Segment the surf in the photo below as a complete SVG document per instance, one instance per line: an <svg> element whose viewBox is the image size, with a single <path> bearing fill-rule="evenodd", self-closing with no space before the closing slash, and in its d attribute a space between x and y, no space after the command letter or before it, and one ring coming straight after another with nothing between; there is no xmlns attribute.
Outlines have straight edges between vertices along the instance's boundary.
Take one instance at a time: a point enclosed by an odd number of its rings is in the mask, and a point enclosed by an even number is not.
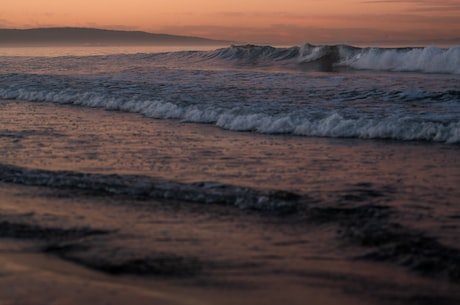
<svg viewBox="0 0 460 305"><path fill-rule="evenodd" d="M307 43L301 46L286 48L278 48L270 46L244 45L237 45L211 52L210 58L217 58L239 64L254 65L278 65L303 69L309 69L327 72L342 68L362 70L405 72L460 74L460 46L441 48L432 46L422 47L392 48L380 48L376 47L362 48L346 45L315 45Z"/></svg>

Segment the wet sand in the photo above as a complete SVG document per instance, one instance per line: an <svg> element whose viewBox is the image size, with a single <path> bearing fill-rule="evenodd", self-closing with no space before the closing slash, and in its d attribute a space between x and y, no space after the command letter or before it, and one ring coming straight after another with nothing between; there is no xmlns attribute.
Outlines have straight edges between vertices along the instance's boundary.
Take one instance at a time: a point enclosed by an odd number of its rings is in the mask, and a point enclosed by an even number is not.
<svg viewBox="0 0 460 305"><path fill-rule="evenodd" d="M92 303L123 304L130 302L142 304L281 304L417 304L435 300L437 304L452 304L460 298L457 284L418 276L390 264L380 264L352 259L354 251L336 238L337 224L309 225L302 221L250 213L234 209L175 202L138 201L127 198L103 198L45 188L29 187L1 184L0 188L2 195L1 221L2 231L0 262L1 304L39 304L43 303L70 304ZM11 228L20 224L21 230Z"/></svg>
<svg viewBox="0 0 460 305"><path fill-rule="evenodd" d="M213 127L145 119L138 115L66 106L8 101L0 104L0 162L4 171L12 167L13 174L28 169L38 169L37 176L63 171L62 178L83 173L102 179L116 175L136 175L186 183L210 181L245 187L261 191L279 189L300 194L300 207L293 212L242 210L230 205L213 205L147 196L135 196L84 189L14 183L4 174L0 183L0 304L80 304L84 302L119 304L292 304L457 304L460 299L458 284L460 277L458 188L460 178L458 146L380 141L340 140L258 135L223 131Z"/></svg>

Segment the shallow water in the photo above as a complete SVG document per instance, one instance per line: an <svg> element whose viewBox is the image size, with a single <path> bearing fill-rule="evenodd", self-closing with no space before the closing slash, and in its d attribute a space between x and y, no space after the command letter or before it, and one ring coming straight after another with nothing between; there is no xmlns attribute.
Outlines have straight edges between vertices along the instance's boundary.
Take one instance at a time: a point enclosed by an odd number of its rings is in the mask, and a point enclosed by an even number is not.
<svg viewBox="0 0 460 305"><path fill-rule="evenodd" d="M459 48L362 49L345 46L327 46L317 47L306 45L302 47L282 48L251 46L235 46L209 51L193 51L85 56L0 56L1 72L0 98L61 103L138 113L151 118L176 119L188 122L214 124L224 129L236 131L253 131L261 133L343 138L392 139L403 141L421 140L431 142L458 143L460 139L458 82L460 75L458 56Z"/></svg>
<svg viewBox="0 0 460 305"><path fill-rule="evenodd" d="M193 303L208 304L258 303L321 304L418 304L422 303L457 304L460 275L460 171L458 75L454 73L433 74L422 72L365 71L342 67L331 72L319 71L324 62L298 66L296 48L278 49L244 46L210 51L123 55L44 57L2 57L0 92L0 245L0 275L4 287L10 287L27 278L31 290L0 291L0 297L13 304L31 303L28 291L39 291L52 281L65 288L75 281L79 291L92 269L99 280L91 281L86 294L43 292L38 300L63 299L72 294L75 300L112 300L113 287L125 291L124 297L149 302L153 296L132 287L139 285L150 290L159 285L169 293L159 299L169 304L185 304L192 295ZM457 49L425 49L439 60ZM377 54L370 49L344 49L367 57ZM391 51L395 60L420 49ZM35 262L45 259L50 266L43 269ZM54 274L44 282L38 280L45 274ZM27 259L16 259L13 253L19 253ZM105 288L97 294L101 281Z"/></svg>
<svg viewBox="0 0 460 305"><path fill-rule="evenodd" d="M294 293L315 286L361 291L340 296L332 304L365 295L364 304L373 304L375 298L384 298L389 305L416 299L440 298L446 305L457 298L449 283L457 281L458 217L458 147L451 145L275 136L223 131L214 127L148 119L138 115L49 104L5 100L1 105L1 169L2 193L1 224L6 237L38 243L37 250L110 274L147 274L155 279L162 274L175 274L172 283L192 282L194 287L211 286L233 287L241 299L248 301L260 293L261 282L268 287L281 286ZM281 293L284 298L304 302L306 295L293 298ZM443 285L430 283L430 278L442 279ZM426 291L427 287L434 290L429 296L415 291ZM435 269L423 267L428 259ZM180 269L164 266L165 260ZM393 287L391 291L381 290L386 285ZM294 193L274 193L275 189ZM370 288L379 289L380 293L369 292ZM347 284L352 277L356 285Z"/></svg>

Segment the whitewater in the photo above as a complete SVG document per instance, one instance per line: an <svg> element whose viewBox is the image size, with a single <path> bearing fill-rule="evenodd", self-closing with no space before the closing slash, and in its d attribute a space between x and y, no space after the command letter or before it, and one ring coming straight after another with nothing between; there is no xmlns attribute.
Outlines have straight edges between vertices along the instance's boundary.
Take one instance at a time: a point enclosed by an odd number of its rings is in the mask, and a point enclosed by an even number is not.
<svg viewBox="0 0 460 305"><path fill-rule="evenodd" d="M305 45L290 47L233 45L220 48L90 47L0 48L0 304L118 304L229 305L322 304L341 305L460 304L460 46L436 47L365 48L345 45Z"/></svg>
<svg viewBox="0 0 460 305"><path fill-rule="evenodd" d="M300 47L280 48L252 45L232 46L215 50L81 56L1 56L0 98L30 101L50 102L138 113L150 118L179 120L185 122L213 124L223 129L271 134L289 134L313 137L413 140L454 144L460 142L460 47L441 48L433 47L407 48L361 48L344 45L331 45L317 46L306 44Z"/></svg>

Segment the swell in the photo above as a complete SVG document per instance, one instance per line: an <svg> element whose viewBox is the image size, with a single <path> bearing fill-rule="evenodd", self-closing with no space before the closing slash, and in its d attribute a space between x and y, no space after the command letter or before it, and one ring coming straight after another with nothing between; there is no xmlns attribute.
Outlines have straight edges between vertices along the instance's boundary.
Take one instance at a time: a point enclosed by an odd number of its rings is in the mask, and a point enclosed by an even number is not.
<svg viewBox="0 0 460 305"><path fill-rule="evenodd" d="M358 48L346 45L328 46L315 46L307 44L300 49L300 62L310 62L319 58L328 58L332 61L331 65L338 67L348 67L354 69L384 71L411 72L437 73L460 74L460 47L443 48L433 47L407 48Z"/></svg>
<svg viewBox="0 0 460 305"><path fill-rule="evenodd" d="M279 210L296 210L300 199L309 200L308 197L285 191L263 191L211 182L205 182L188 184L151 178L146 176L110 175L64 171L54 171L23 168L11 165L0 165L0 181L10 183L83 191L100 194L138 198L162 199L211 204L232 205L242 209L264 210L268 211Z"/></svg>
<svg viewBox="0 0 460 305"><path fill-rule="evenodd" d="M350 69L405 72L460 74L460 45L448 48L441 48L432 46L426 47L402 48L362 48L346 45L313 45L308 43L300 47L280 48L269 46L247 45L234 45L230 47L207 52L180 52L176 54L177 59L189 59L195 58L207 61L212 60L217 60L242 66L274 66L293 69L325 71L326 72L345 68Z"/></svg>
<svg viewBox="0 0 460 305"><path fill-rule="evenodd" d="M84 72L92 72L108 68L128 62L138 62L142 65L173 66L206 68L208 69L224 67L255 68L260 67L293 70L319 71L358 70L452 74L460 74L460 46L455 46L444 48L434 46L390 48L372 47L357 47L349 45L315 45L307 43L301 46L285 47L277 47L266 45L232 45L228 47L209 51L183 51L155 53L121 54L89 56L79 56L39 57L39 61L34 60L34 57L1 57L9 60L13 58L24 66L40 70L47 70L54 61L59 60L66 62L65 66L54 67L63 73L76 68L76 62L80 65L83 60L91 63ZM6 60L3 67L8 68L8 64ZM13 65L13 69L20 68ZM105 67L106 63L111 65Z"/></svg>
<svg viewBox="0 0 460 305"><path fill-rule="evenodd" d="M204 65L226 64L247 67L272 67L292 69L324 71L326 72L347 69L406 72L460 74L460 46L455 46L448 48L441 48L433 46L422 47L388 48L371 47L361 48L348 45L314 45L307 43L303 45L285 48L257 45L233 45L227 48L223 48L212 51L186 51L171 53L149 54L142 54L132 55L139 59L144 59L181 62L185 64L197 63Z"/></svg>

